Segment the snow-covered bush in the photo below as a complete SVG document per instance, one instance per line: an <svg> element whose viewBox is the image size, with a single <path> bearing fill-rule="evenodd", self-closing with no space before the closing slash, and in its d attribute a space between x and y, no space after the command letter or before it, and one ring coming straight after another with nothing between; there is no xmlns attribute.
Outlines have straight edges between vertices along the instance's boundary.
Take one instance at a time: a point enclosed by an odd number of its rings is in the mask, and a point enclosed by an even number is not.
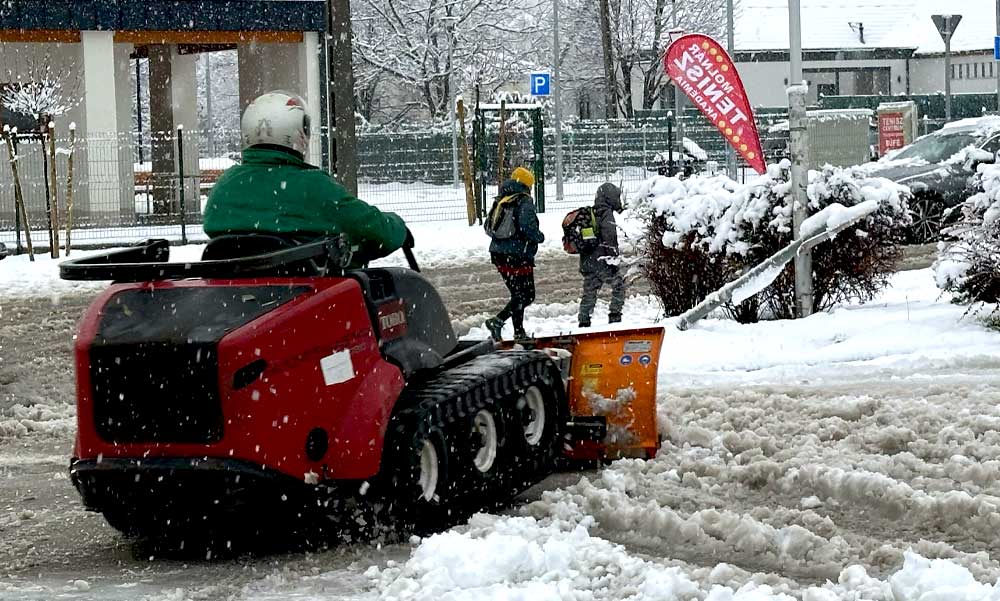
<svg viewBox="0 0 1000 601"><path fill-rule="evenodd" d="M635 210L645 213L647 222L643 269L667 314L677 314L691 308L705 296L760 263L793 240L788 163L769 166L767 173L749 184L740 184L723 175L686 179L654 177L640 190L641 203ZM885 284L901 252L900 247L910 220L907 209L909 190L885 179L870 177L859 170L828 167L809 173L808 211L810 215L836 203L848 208L873 199L881 206L876 212L812 250L814 275L814 306L819 311L846 300L870 300ZM789 265L770 288L736 306L726 307L733 318L745 323L764 317L784 318L794 316L794 277Z"/></svg>
<svg viewBox="0 0 1000 601"><path fill-rule="evenodd" d="M981 191L971 197L960 207L961 215L958 222L944 232L951 240L939 243L939 256L934 265L935 278L939 288L951 292L958 302L1000 304L1000 165L982 165L977 179Z"/></svg>

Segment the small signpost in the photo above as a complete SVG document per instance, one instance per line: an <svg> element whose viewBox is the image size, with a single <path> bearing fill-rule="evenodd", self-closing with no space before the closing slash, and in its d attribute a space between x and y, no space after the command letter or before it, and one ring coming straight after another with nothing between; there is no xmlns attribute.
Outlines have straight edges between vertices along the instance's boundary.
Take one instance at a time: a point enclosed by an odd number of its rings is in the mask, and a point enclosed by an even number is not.
<svg viewBox="0 0 1000 601"><path fill-rule="evenodd" d="M548 73L530 73L530 94L533 96L549 96L551 88L551 75Z"/></svg>
<svg viewBox="0 0 1000 601"><path fill-rule="evenodd" d="M916 139L918 131L918 119L916 103L911 101L903 102L881 103L878 107L879 156L883 156L887 153L901 148L911 143Z"/></svg>
<svg viewBox="0 0 1000 601"><path fill-rule="evenodd" d="M955 30L962 19L962 15L952 15L932 15L932 19L945 45L945 85L946 107L946 119L950 121L952 117L951 106L951 40Z"/></svg>

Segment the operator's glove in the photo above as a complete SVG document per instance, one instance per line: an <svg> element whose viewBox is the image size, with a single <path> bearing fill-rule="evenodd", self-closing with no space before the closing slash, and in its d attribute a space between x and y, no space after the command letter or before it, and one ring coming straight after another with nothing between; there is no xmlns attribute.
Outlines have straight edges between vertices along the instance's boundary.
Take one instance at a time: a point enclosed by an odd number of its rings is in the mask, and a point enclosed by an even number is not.
<svg viewBox="0 0 1000 601"><path fill-rule="evenodd" d="M406 236L403 243L403 248L407 248L411 249L415 247L415 243L413 235L409 228L406 228Z"/></svg>

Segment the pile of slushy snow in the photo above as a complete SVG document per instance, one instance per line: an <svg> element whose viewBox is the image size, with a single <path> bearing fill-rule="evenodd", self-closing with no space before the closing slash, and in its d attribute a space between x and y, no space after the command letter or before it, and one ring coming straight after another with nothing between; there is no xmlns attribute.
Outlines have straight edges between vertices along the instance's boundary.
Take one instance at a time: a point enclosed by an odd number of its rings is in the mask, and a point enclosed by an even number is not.
<svg viewBox="0 0 1000 601"><path fill-rule="evenodd" d="M769 584L752 580L736 586L741 570L725 563L689 572L680 567L630 554L624 547L590 534L594 519L585 518L576 523L570 520L476 515L461 532L454 530L426 538L404 564L393 563L382 569L371 567L366 574L382 600L443 601L511 600L536 601L586 600L629 601L834 601L844 599L880 601L992 601L1000 597L1000 586L979 583L968 570L946 560L931 560L907 551L902 568L885 581L871 576L860 566L845 567L835 580L792 592L782 583ZM785 552L795 553L795 532L784 533Z"/></svg>

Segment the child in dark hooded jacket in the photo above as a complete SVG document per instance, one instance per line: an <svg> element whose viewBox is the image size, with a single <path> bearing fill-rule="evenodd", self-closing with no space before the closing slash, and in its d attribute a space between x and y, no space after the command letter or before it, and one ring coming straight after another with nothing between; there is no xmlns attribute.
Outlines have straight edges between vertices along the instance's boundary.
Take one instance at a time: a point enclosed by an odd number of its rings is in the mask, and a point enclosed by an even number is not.
<svg viewBox="0 0 1000 601"><path fill-rule="evenodd" d="M599 244L592 251L580 253L580 271L584 281L579 313L579 327L589 327L599 291L605 283L610 284L612 294L609 309L609 323L617 323L621 321L625 297L625 282L619 268L620 256L616 223L614 213L623 211L621 190L613 183L604 183L598 189L595 196L594 210L598 233Z"/></svg>

